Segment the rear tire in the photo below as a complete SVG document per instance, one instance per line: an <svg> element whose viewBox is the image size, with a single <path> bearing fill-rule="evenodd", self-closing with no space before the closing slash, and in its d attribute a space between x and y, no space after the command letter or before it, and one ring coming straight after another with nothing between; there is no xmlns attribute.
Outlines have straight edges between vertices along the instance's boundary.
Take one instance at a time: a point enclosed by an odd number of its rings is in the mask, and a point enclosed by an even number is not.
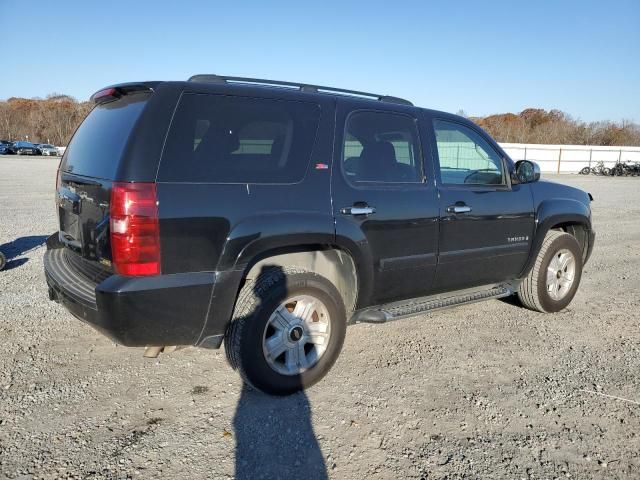
<svg viewBox="0 0 640 480"><path fill-rule="evenodd" d="M582 270L582 250L576 239L570 234L559 231L549 231L546 235L533 267L521 284L518 292L518 296L522 304L529 309L540 312L549 313L557 312L567 307L574 297L580 282Z"/></svg>
<svg viewBox="0 0 640 480"><path fill-rule="evenodd" d="M591 171L590 167L585 167L580 170L579 174L586 175L588 175Z"/></svg>
<svg viewBox="0 0 640 480"><path fill-rule="evenodd" d="M225 337L225 349L228 360L232 367L238 371L244 381L256 389L271 395L288 395L313 385L325 376L334 364L342 348L346 331L346 311L340 294L330 281L320 275L294 267L276 267L263 271L255 281L248 281L239 293L232 321ZM304 315L296 310L297 303L305 301L308 307L301 303ZM284 349L282 353L278 354L279 349Z"/></svg>
<svg viewBox="0 0 640 480"><path fill-rule="evenodd" d="M3 270L6 265L6 258L4 254L0 252L0 270Z"/></svg>

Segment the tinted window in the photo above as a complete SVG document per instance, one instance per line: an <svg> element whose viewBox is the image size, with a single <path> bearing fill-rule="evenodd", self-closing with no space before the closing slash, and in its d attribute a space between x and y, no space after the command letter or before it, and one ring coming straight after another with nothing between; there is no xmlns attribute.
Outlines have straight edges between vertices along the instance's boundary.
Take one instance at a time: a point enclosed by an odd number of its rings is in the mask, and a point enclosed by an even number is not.
<svg viewBox="0 0 640 480"><path fill-rule="evenodd" d="M225 183L292 183L300 181L304 177L309 161L319 120L319 106L300 102L215 95L185 94L180 101L169 132L159 172L159 181L175 181Z"/></svg>
<svg viewBox="0 0 640 480"><path fill-rule="evenodd" d="M376 182L395 183L418 182L422 181L420 153L416 123L411 117L392 113L363 111L354 113L348 118L343 146L343 155L344 171L348 179L354 182Z"/></svg>
<svg viewBox="0 0 640 480"><path fill-rule="evenodd" d="M62 168L67 171L82 175L114 180L120 159L130 134L144 107L149 96L145 94L134 94L126 96L119 100L97 105L90 113L77 130L65 152Z"/></svg>
<svg viewBox="0 0 640 480"><path fill-rule="evenodd" d="M501 156L475 131L463 125L452 122L437 120L434 123L442 183L450 184L471 184L498 185L504 183L502 161Z"/></svg>

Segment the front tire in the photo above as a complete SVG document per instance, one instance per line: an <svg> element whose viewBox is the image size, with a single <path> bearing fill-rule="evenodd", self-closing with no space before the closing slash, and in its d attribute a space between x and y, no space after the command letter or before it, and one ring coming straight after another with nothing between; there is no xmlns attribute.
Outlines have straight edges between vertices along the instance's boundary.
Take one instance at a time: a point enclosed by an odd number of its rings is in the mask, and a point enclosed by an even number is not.
<svg viewBox="0 0 640 480"><path fill-rule="evenodd" d="M557 312L567 307L574 297L580 282L582 270L582 251L576 239L572 235L559 231L551 231L547 233L533 267L521 284L518 292L518 296L522 304L529 309L540 312L549 313Z"/></svg>
<svg viewBox="0 0 640 480"><path fill-rule="evenodd" d="M334 364L342 348L346 331L346 311L340 294L330 281L317 274L293 267L273 267L262 271L255 281L248 281L240 291L232 320L225 337L225 350L229 362L247 384L265 393L273 395L288 395L311 386L324 377Z"/></svg>

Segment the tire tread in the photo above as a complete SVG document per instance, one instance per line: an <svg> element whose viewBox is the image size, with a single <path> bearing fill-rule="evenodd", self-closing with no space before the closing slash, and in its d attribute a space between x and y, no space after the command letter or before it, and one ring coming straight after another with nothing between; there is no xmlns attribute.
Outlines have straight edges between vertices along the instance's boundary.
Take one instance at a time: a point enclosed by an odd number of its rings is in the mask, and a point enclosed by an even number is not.
<svg viewBox="0 0 640 480"><path fill-rule="evenodd" d="M546 235L533 267L521 283L518 292L518 296L522 304L526 307L532 310L544 313L546 312L541 303L538 292L540 281L546 281L540 278L540 271L542 264L547 252L551 246L557 239L570 234L560 231L550 230Z"/></svg>
<svg viewBox="0 0 640 480"><path fill-rule="evenodd" d="M241 361L241 354L240 350L243 336L247 321L260 303L262 295L278 283L285 280L288 275L305 273L307 274L314 273L298 267L279 267L260 274L256 281L248 280L242 288L238 295L232 319L226 333L224 342L227 359L233 369L237 370L243 381L255 389L257 389L250 380L245 370Z"/></svg>

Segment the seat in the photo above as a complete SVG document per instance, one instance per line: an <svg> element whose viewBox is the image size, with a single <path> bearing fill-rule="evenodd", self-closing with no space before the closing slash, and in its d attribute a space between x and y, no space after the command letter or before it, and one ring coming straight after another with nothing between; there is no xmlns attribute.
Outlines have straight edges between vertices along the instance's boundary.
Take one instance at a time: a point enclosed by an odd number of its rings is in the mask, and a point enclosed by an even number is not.
<svg viewBox="0 0 640 480"><path fill-rule="evenodd" d="M199 178L209 176L213 170L219 172L223 175L234 169L231 153L239 148L240 145L238 135L226 128L215 126L211 126L202 139L193 153L193 161L192 168L195 178Z"/></svg>
<svg viewBox="0 0 640 480"><path fill-rule="evenodd" d="M393 182L402 181L398 177L397 169L396 168L397 164L394 147L390 142L384 141L373 142L366 144L363 149L358 164L357 180L362 181L382 181Z"/></svg>
<svg viewBox="0 0 640 480"><path fill-rule="evenodd" d="M359 169L360 161L360 156L355 157L353 156L345 159L344 164L344 170L347 176L353 177L357 177Z"/></svg>
<svg viewBox="0 0 640 480"><path fill-rule="evenodd" d="M213 162L220 161L228 157L230 153L238 149L240 145L238 135L229 129L217 126L211 126L199 144L194 153L197 162Z"/></svg>

